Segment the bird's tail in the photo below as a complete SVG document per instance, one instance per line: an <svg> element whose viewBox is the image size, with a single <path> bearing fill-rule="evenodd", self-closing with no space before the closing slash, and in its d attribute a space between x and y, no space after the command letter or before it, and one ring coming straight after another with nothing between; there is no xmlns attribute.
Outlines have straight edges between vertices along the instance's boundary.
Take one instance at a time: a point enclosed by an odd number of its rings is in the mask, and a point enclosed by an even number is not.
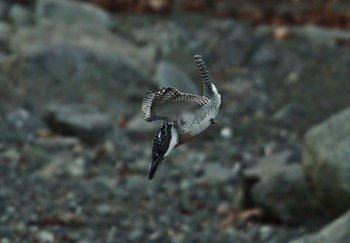
<svg viewBox="0 0 350 243"><path fill-rule="evenodd" d="M213 87L213 81L210 74L208 69L207 68L201 55L195 55L194 58L199 68L203 82L203 95L206 97L210 97L212 96L214 92Z"/></svg>

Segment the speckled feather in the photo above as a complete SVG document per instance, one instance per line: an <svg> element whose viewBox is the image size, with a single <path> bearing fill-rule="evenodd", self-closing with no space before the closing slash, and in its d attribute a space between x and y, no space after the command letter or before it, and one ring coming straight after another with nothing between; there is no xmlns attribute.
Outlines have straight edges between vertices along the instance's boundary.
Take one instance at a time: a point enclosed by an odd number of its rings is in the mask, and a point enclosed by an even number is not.
<svg viewBox="0 0 350 243"><path fill-rule="evenodd" d="M169 121L170 120L177 120L181 113L188 111L192 112L197 108L207 105L210 101L206 98L201 96L179 92L176 88L170 87L163 87L156 90L152 90L148 92L145 96L143 100L141 112L141 116L147 121L151 121L160 119Z"/></svg>

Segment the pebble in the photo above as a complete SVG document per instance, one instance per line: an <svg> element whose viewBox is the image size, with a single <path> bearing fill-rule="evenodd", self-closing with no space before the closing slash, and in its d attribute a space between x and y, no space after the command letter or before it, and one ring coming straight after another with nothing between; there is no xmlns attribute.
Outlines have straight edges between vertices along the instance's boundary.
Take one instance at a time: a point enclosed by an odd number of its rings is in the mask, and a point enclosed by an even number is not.
<svg viewBox="0 0 350 243"><path fill-rule="evenodd" d="M54 242L55 237L54 236L51 232L43 230L41 231L39 231L38 234L38 240L41 242Z"/></svg>
<svg viewBox="0 0 350 243"><path fill-rule="evenodd" d="M225 138L226 139L231 138L232 136L232 132L231 128L227 127L226 127L222 129L220 133L221 137Z"/></svg>

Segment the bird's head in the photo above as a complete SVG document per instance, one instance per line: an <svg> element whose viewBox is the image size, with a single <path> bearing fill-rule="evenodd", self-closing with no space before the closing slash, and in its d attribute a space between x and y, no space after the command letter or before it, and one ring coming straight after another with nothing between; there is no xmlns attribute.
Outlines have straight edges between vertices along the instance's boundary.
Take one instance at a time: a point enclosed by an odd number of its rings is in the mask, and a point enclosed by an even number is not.
<svg viewBox="0 0 350 243"><path fill-rule="evenodd" d="M175 147L178 143L178 136L176 131L171 123L164 122L162 126L155 136L152 149L152 162L149 174L149 179L152 180L157 169L160 164L165 160L167 156Z"/></svg>

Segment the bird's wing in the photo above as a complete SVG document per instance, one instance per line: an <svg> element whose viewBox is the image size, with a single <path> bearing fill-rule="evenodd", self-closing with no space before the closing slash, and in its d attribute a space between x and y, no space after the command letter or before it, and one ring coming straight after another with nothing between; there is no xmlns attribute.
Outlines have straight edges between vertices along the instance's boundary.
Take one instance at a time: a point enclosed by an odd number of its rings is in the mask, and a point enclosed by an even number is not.
<svg viewBox="0 0 350 243"><path fill-rule="evenodd" d="M160 120L173 121L177 121L181 116L181 115L188 111L192 111L197 108L205 105L209 103L209 99L201 96L179 92L176 88L168 87L163 87L158 89L149 91L145 96L143 100L141 114L142 118L147 121Z"/></svg>

